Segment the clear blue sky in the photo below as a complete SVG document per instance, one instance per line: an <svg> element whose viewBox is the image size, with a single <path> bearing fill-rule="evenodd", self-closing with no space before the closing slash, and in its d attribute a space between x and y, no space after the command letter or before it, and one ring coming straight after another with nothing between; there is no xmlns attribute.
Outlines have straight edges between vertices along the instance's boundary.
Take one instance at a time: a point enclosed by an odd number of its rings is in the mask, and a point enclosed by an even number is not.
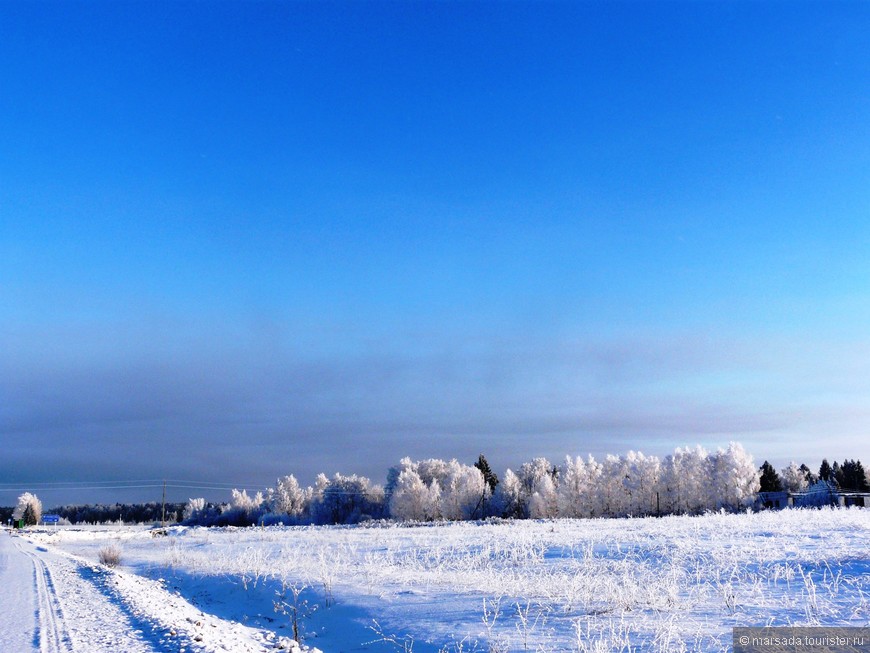
<svg viewBox="0 0 870 653"><path fill-rule="evenodd" d="M401 456L473 459L484 451L499 472L537 455L618 454L634 449L663 456L677 446L741 441L758 459L817 463L822 459L870 458L870 4L861 2L289 3L4 2L0 11L0 483L16 488L52 481L174 478L264 486L287 472L310 482L317 471L367 474L378 482ZM17 493L0 489L0 505Z"/></svg>

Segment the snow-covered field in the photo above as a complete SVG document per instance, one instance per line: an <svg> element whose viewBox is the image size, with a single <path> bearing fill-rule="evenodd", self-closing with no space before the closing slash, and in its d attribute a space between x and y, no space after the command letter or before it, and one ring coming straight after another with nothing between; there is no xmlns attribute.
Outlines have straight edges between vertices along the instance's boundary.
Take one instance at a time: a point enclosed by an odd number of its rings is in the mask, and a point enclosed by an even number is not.
<svg viewBox="0 0 870 653"><path fill-rule="evenodd" d="M302 643L332 653L343 651L628 651L729 651L732 626L797 625L870 625L870 510L853 508L635 519L450 523L405 527L388 524L353 527L280 527L240 529L173 528L162 538L140 528L110 527L87 529L64 528L26 535L41 548L48 568L78 560L96 561L100 550L112 544L121 549L121 573L78 571L100 594L152 630L156 650L262 650L292 635L294 612Z"/></svg>

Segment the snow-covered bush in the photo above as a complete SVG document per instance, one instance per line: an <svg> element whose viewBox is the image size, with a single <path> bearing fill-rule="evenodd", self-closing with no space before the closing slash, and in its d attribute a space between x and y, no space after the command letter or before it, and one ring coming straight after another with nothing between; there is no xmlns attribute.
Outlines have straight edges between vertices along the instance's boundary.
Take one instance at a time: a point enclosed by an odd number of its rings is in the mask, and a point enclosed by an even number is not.
<svg viewBox="0 0 870 653"><path fill-rule="evenodd" d="M110 544L100 549L98 556L99 562L104 565L110 567L115 567L119 565L121 560L121 551L119 547L113 544Z"/></svg>

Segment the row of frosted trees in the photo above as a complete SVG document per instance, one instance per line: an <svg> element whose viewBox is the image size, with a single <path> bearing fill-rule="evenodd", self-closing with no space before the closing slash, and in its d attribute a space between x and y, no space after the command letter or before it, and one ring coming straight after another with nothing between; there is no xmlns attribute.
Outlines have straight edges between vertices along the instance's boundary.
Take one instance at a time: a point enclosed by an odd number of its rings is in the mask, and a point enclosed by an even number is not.
<svg viewBox="0 0 870 653"><path fill-rule="evenodd" d="M207 504L204 499L190 499L183 516L188 523L230 525L261 523L354 523L368 519L389 518L406 521L467 520L496 516L510 518L606 517L672 514L696 514L711 510L739 510L751 506L759 489L759 473L751 457L739 443L733 443L710 454L701 447L678 449L663 459L633 451L623 456L608 456L602 460L567 457L560 467L541 457L521 465L516 472L508 469L499 482L482 455L475 466L436 459L416 461L406 458L388 472L386 487L374 485L366 477L335 475L332 479L319 474L314 487L303 488L293 475L280 478L274 487L251 496L245 491L234 490L229 505Z"/></svg>
<svg viewBox="0 0 870 653"><path fill-rule="evenodd" d="M717 509L739 510L752 504L759 487L759 475L752 459L738 443L711 454L700 448L677 450L663 460L637 452L618 457L612 455L599 462L593 458L567 457L560 467L541 457L524 464L515 472L509 469L493 491L476 468L438 461L414 463L405 458L400 465L394 489L389 494L390 516L399 519L427 520L440 519L466 519L492 515L520 518L635 516L680 513L694 514Z"/></svg>

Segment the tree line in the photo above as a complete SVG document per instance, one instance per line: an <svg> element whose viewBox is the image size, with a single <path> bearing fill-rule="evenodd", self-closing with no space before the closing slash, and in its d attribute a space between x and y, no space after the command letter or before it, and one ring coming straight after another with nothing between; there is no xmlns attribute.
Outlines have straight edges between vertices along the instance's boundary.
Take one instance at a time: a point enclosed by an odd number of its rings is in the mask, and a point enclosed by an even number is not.
<svg viewBox="0 0 870 653"><path fill-rule="evenodd" d="M847 459L841 464L836 461L832 465L824 458L817 474L813 473L806 464L798 465L793 461L779 473L767 460L760 466L760 492L800 492L804 491L821 480L832 484L835 488L848 492L870 492L870 482L860 460L853 460Z"/></svg>
<svg viewBox="0 0 870 653"><path fill-rule="evenodd" d="M736 442L727 447L711 453L701 447L678 449L663 459L632 451L622 456L608 455L602 460L567 457L559 466L539 457L520 466L516 471L507 469L500 480L482 453L472 466L453 460L430 459L414 461L406 457L388 471L386 485L380 486L361 476L336 474L331 478L321 473L312 487L302 487L293 474L278 479L275 486L251 495L245 490L233 490L229 503L213 504L202 498L189 500L184 510L182 523L203 525L298 524L348 524L373 519L408 521L471 520L493 517L512 518L603 517L679 514L699 514L709 510L741 510L751 506L760 487L760 473L749 454Z"/></svg>
<svg viewBox="0 0 870 653"><path fill-rule="evenodd" d="M160 522L165 511L165 520L170 523L179 522L183 516L186 503L168 503L152 502L133 504L64 505L55 507L45 512L42 503L36 495L26 492L18 498L16 508L0 508L0 518L4 524L8 519L23 520L26 525L35 525L40 522L44 513L58 515L64 524L97 524L118 522L131 523L153 523Z"/></svg>
<svg viewBox="0 0 870 653"><path fill-rule="evenodd" d="M677 449L663 459L632 451L622 456L609 455L601 460L569 456L559 465L538 457L498 477L482 453L472 466L453 460L430 459L415 461L405 457L388 471L385 486L373 484L366 476L318 474L314 486L303 487L292 474L278 479L274 486L250 495L246 490L233 489L229 502L208 502L202 497L165 505L166 521L209 526L247 526L255 524L350 524L376 519L407 521L473 520L494 517L521 519L643 516L674 514L698 514L712 510L741 510L754 505L757 492L802 491L822 479L844 490L870 492L867 476L860 461L846 459L842 464L823 460L818 474L794 462L778 472L766 460L759 469L740 444L732 443L711 453L700 447ZM138 504L66 505L50 510L71 524L116 522L141 523L159 522L163 513L160 502ZM37 523L43 507L35 496L25 492L13 514L29 523Z"/></svg>

